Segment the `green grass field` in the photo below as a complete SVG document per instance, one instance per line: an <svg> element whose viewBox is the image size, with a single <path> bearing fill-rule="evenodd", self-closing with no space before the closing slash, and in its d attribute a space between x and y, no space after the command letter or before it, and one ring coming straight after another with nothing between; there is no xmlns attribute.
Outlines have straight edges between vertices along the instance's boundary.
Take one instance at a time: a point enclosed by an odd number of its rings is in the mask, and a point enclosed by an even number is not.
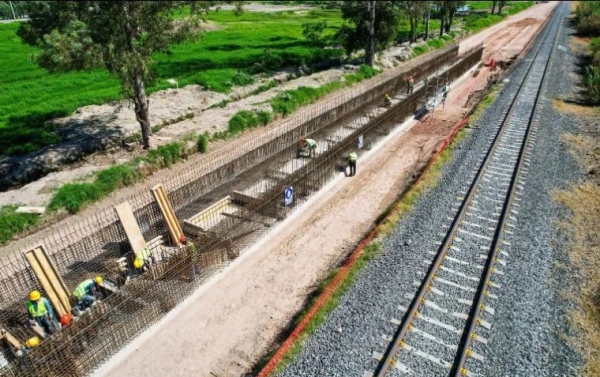
<svg viewBox="0 0 600 377"><path fill-rule="evenodd" d="M331 36L342 22L339 11L317 11L300 15L287 12L275 14L247 12L236 18L231 11L210 12L208 20L221 24L223 29L206 33L201 40L172 47L169 53L157 55L155 67L159 74L159 80L149 88L150 92L169 87L165 79L174 78L179 79L179 85L199 84L219 92L228 92L238 71L249 69L256 61L273 69L287 65L304 64L329 56L342 54L339 50L313 49L302 37L302 23L327 19L328 27L324 34ZM103 70L88 72L74 72L63 74L50 74L30 61L29 56L37 50L21 43L15 33L19 24L0 24L0 54L3 58L0 67L0 154L24 154L59 141L53 130L44 126L44 121L55 117L68 115L79 107L92 104L100 104L120 98L118 81ZM271 49L268 61L264 59L266 47Z"/></svg>
<svg viewBox="0 0 600 377"><path fill-rule="evenodd" d="M307 22L328 21L323 40L328 43L342 22L339 10L315 10L299 13L291 11L273 13L245 12L239 17L234 16L232 11L213 11L207 16L208 20L218 24L222 29L205 33L201 40L172 47L169 52L157 55L155 67L159 78L154 84L149 86L149 92L168 88L167 78L177 78L179 85L196 84L202 85L214 91L228 93L234 84L245 84L251 82L241 72L251 74L266 70L272 70L285 66L307 64L327 58L341 56L342 50L315 48L303 39L301 25ZM121 98L118 81L103 70L88 72L74 72L63 74L50 74L29 60L29 56L37 50L21 43L15 33L18 27L18 23L0 24L0 55L3 59L0 68L0 155L18 155L28 153L60 141L53 128L43 124L46 120L70 114L79 107L92 104L99 104ZM464 28L475 31L501 20L501 16L472 15L464 18ZM515 2L505 8L511 14L530 5L533 2ZM431 20L431 31L439 30L439 20ZM398 34L406 34L407 25L403 24ZM470 4L478 8L482 4ZM425 32L421 24L419 32Z"/></svg>

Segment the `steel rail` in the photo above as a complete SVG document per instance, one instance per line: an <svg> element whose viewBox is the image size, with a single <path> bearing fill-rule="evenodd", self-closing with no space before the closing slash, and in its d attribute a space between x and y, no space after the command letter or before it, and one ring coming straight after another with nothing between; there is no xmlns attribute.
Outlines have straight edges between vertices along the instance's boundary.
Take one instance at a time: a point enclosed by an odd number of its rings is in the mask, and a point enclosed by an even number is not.
<svg viewBox="0 0 600 377"><path fill-rule="evenodd" d="M470 186L468 191L443 241L436 254L434 261L428 270L426 277L412 301L402 322L395 334L392 341L387 349L383 359L378 365L374 374L375 377L384 377L392 366L395 364L395 357L398 351L403 346L402 342L419 309L423 302L438 269L444 259L445 253L453 240L456 232L463 219L466 210L473 198L488 165L499 143L500 137L505 129L518 101L536 60L549 33L550 26L544 30L544 37L531 61L524 78L519 88L512 101L508 111L504 117L492 144L478 170L473 182Z"/></svg>
<svg viewBox="0 0 600 377"><path fill-rule="evenodd" d="M466 375L467 371L464 366L468 356L472 339L471 336L474 332L477 325L477 320L483 307L483 302L486 296L486 288L493 272L493 264L498 253L506 223L506 219L514 200L517 187L516 183L523 167L525 153L531 138L531 132L534 118L537 113L540 96L547 77L547 73L550 62L555 49L557 39L560 33L560 23L554 39L554 41L552 49L546 63L540 84L535 99L532 111L528 121L526 134L520 149L516 166L511 178L506 200L503 206L499 221L498 228L493 238L490 248L490 253L484 266L484 278L480 281L467 323L466 330L468 331L463 332L454 363L450 373L450 377L457 377Z"/></svg>

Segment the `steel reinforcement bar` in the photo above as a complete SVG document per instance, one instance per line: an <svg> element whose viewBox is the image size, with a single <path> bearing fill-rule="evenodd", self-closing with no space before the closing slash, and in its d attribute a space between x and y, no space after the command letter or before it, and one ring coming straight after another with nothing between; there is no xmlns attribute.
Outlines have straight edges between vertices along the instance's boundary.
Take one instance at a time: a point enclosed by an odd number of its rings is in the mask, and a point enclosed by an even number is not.
<svg viewBox="0 0 600 377"><path fill-rule="evenodd" d="M126 343L184 299L208 278L220 270L274 225L269 219L282 219L332 178L345 153L355 146L358 136L362 134L367 148L383 136L399 122L414 111L424 90L417 90L412 96L344 139L337 145L286 178L273 184L253 200L242 206L235 216L224 219L207 233L188 235L198 247L173 250L156 249L165 256L159 269L133 280L93 309L91 314L83 317L0 370L0 376L83 376L95 368ZM97 214L96 222L82 221L77 229L88 236L73 235L70 231L60 233L49 241L51 257L68 286L73 287L81 280L99 273L108 276L116 275L114 261L130 251L121 223L115 220L108 221ZM31 270L20 260L18 265L0 268L3 278L0 282L0 323L20 339L27 339L31 334L24 330L25 313L23 301L30 289L41 289ZM151 195L145 192L144 197L130 200L146 240L168 236L167 228L157 206L147 198ZM304 125L302 132L293 128L293 136L280 135L280 150L266 151L255 158L264 159L288 153L300 134L310 134L310 126ZM183 211L188 204L203 195L196 193L208 191L200 186L195 193L191 185L178 194L169 191L169 197L178 211ZM451 68L449 78L457 78L480 61L482 49L480 48ZM216 186L236 175L236 166L221 167L209 181ZM283 191L290 185L297 187L298 198L289 206L282 206ZM391 88L403 89L402 84L395 83L381 86L377 90L386 91ZM251 160L238 165L252 165ZM204 178L200 177L196 180L199 186ZM321 131L314 128L313 134Z"/></svg>

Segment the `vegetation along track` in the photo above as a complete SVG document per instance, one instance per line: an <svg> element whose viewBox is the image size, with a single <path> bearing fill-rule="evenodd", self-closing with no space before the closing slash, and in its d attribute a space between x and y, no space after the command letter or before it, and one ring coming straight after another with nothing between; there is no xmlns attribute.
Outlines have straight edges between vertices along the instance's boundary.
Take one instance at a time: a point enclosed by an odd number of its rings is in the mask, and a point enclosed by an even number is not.
<svg viewBox="0 0 600 377"><path fill-rule="evenodd" d="M399 325L394 337L383 336L390 342L385 354L374 352L373 357L380 360L375 372L365 371L364 376L380 376L402 374L426 376L477 376L484 358L470 349L473 341L487 343L486 339L476 334L478 325L490 329L494 313L493 301L499 299L493 292L501 290L501 285L493 281L494 276L500 276L509 256L501 247L508 242L503 240L503 234L510 234L517 221L519 194L529 167L529 154L536 132L536 109L560 24L557 16L548 26L524 78L509 107L503 113L503 117L478 170L468 191L462 193L461 202L449 228L444 237L434 258L422 282L414 282L419 288L408 307L398 306L405 314L402 321L392 320Z"/></svg>

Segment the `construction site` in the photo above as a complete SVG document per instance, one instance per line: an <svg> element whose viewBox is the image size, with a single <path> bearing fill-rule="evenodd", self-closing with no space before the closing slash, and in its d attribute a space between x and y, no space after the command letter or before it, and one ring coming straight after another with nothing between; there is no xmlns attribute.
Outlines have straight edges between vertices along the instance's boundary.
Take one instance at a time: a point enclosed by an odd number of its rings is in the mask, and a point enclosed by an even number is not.
<svg viewBox="0 0 600 377"><path fill-rule="evenodd" d="M459 55L459 45L452 44L440 50L422 56L376 77L357 89L346 90L327 103L286 119L238 149L204 156L184 174L174 174L161 184L145 187L127 199L25 247L14 251L0 266L0 321L2 344L0 359L0 376L85 376L98 367L141 332L157 321L209 279L241 255L259 239L347 167L347 153L363 154L411 117L419 118L443 104L445 85L468 73L477 76L484 48L479 45ZM103 282L98 286L103 300L51 335L28 323L24 302L31 291L37 290L50 300L59 318L71 313L75 302L72 293L79 282L101 275ZM305 137L315 140L317 146L313 156L304 154L297 141ZM37 336L41 341L37 347L26 347L27 340ZM407 77L414 79L414 91L409 91ZM387 93L391 99L388 104L384 100Z"/></svg>

